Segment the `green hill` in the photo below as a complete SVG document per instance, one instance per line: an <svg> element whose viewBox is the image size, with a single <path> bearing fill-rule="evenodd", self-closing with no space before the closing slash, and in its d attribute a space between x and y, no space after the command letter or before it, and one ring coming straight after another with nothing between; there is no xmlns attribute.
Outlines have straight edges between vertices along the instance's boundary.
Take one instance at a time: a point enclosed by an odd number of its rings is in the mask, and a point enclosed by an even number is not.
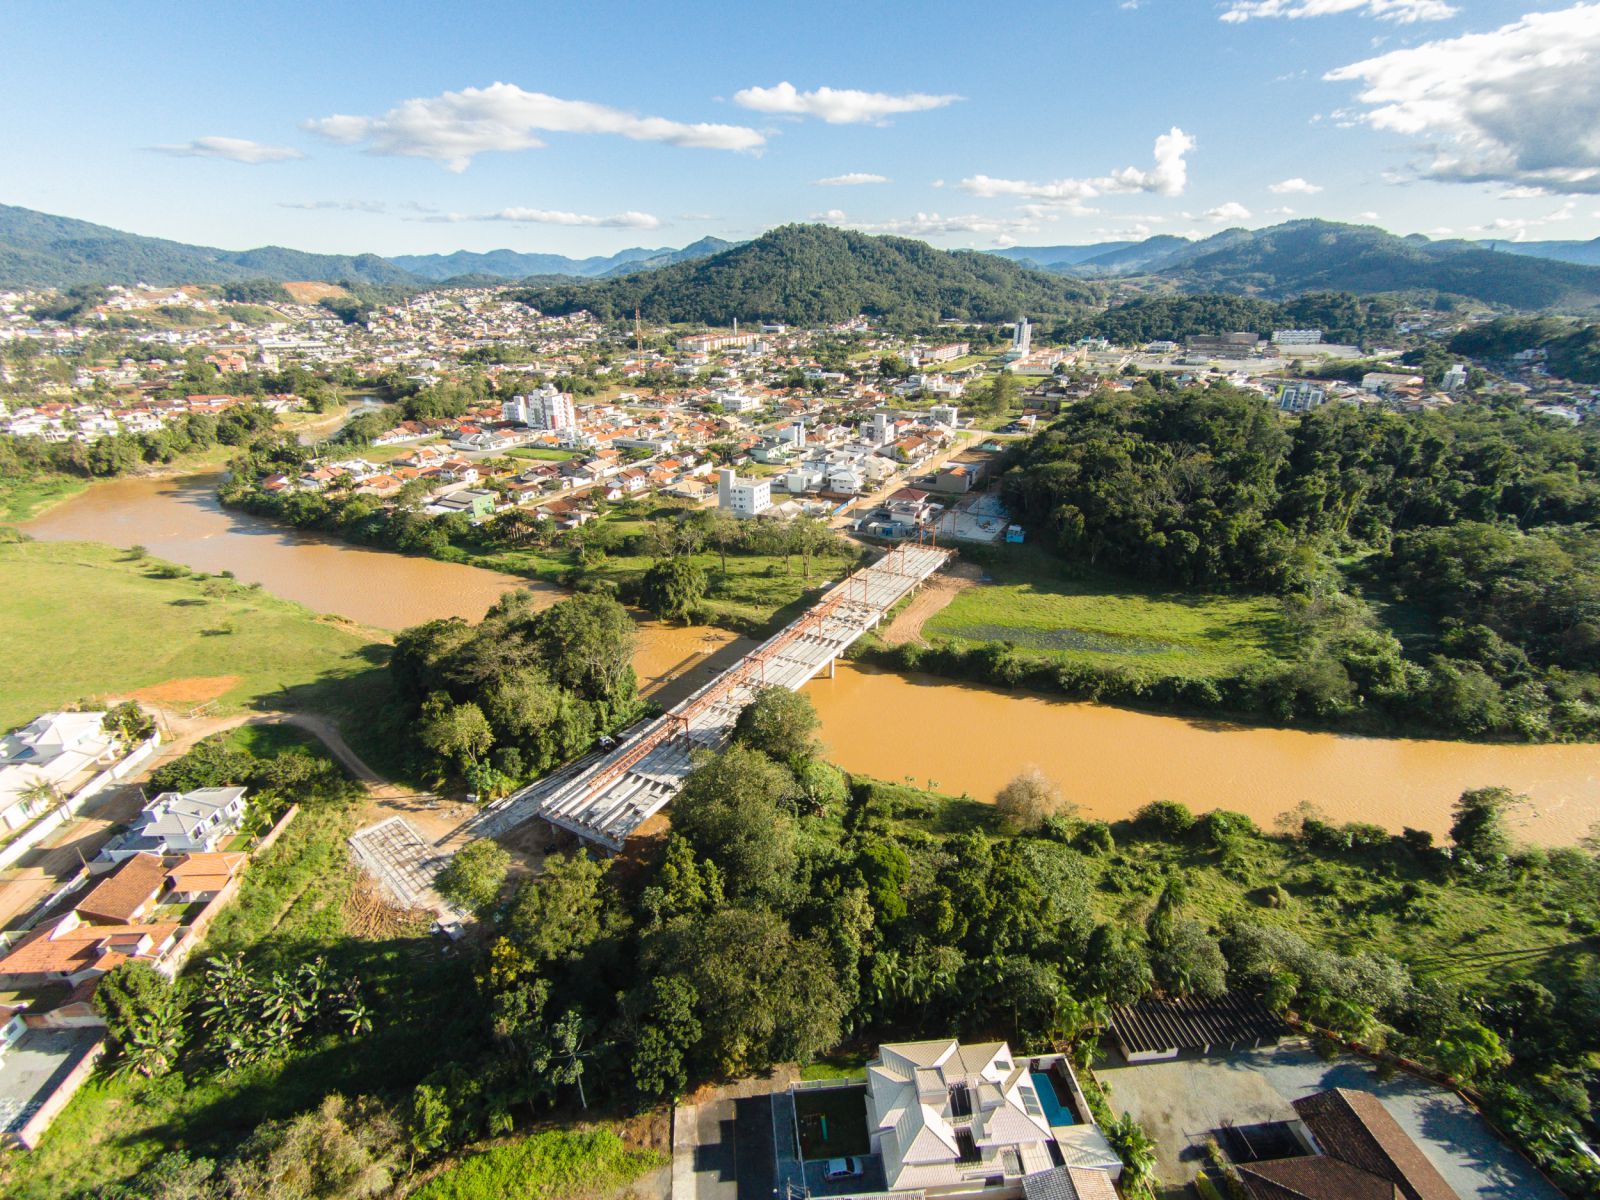
<svg viewBox="0 0 1600 1200"><path fill-rule="evenodd" d="M278 247L231 251L130 234L88 222L46 214L19 207L0 205L0 287L68 287L79 284L150 284L217 283L251 279L342 282L391 285L421 283L416 277L376 255L343 256L314 254Z"/></svg>
<svg viewBox="0 0 1600 1200"><path fill-rule="evenodd" d="M1022 316L1069 315L1098 299L1097 289L1081 281L1032 271L994 256L970 251L946 252L906 238L868 236L827 226L795 224L774 229L758 239L704 259L599 282L523 290L521 298L545 312L559 315L585 309L605 320L630 317L637 306L647 320L725 325L734 320L771 320L803 326L847 321L862 313L896 325L928 324L943 319L1001 321Z"/></svg>
<svg viewBox="0 0 1600 1200"><path fill-rule="evenodd" d="M1359 294L1421 290L1448 293L1524 309L1566 308L1584 309L1600 305L1600 268L1484 250L1465 242L1434 242L1419 236L1402 238L1376 228L1305 219L1257 231L1232 230L1179 249L1144 268L1191 291L1221 291L1280 298L1309 291L1345 291Z"/></svg>

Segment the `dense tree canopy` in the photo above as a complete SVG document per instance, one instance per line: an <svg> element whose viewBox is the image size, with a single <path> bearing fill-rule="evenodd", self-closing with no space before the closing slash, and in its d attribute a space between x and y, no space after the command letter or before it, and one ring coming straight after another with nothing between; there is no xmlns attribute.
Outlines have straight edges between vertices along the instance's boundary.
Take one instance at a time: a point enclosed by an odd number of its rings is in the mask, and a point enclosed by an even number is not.
<svg viewBox="0 0 1600 1200"><path fill-rule="evenodd" d="M1287 671L1212 684L1221 702L1282 717L1300 715L1326 721L1366 712L1471 736L1506 734L1535 739L1600 736L1600 486L1600 435L1504 406L1460 404L1446 411L1404 415L1369 407L1330 404L1287 424L1260 397L1220 385L1176 391L1103 392L1075 405L1026 445L1003 485L1010 503L1067 558L1191 588L1260 590L1281 594L1300 645L1299 662ZM1369 601L1378 596L1402 603L1427 619L1402 645Z"/></svg>

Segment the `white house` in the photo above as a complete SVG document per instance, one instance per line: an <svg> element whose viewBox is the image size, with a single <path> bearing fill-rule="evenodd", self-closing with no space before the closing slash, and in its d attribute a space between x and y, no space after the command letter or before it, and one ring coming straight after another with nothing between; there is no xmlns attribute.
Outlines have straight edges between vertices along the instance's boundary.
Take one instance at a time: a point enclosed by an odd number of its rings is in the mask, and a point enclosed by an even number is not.
<svg viewBox="0 0 1600 1200"><path fill-rule="evenodd" d="M66 797L77 783L91 775L97 767L111 764L119 757L120 745L116 737L103 728L105 711L44 713L26 726L0 738L0 822L7 830L19 829L54 805L48 797L24 797L40 783Z"/></svg>
<svg viewBox="0 0 1600 1200"><path fill-rule="evenodd" d="M1059 1054L1018 1061L1005 1041L966 1045L949 1039L881 1045L878 1057L867 1065L867 1123L873 1152L881 1157L888 1189L932 1196L1022 1196L1024 1179L1064 1168L1084 1178L1080 1193L1114 1195L1109 1183L1120 1175L1121 1162L1092 1121L1069 1064Z"/></svg>
<svg viewBox="0 0 1600 1200"><path fill-rule="evenodd" d="M157 795L134 820L128 832L105 847L98 857L115 863L142 853L164 855L212 852L239 828L245 809L246 788L240 787L205 787L182 793L168 792Z"/></svg>
<svg viewBox="0 0 1600 1200"><path fill-rule="evenodd" d="M739 517L750 517L758 515L772 506L770 481L753 479L741 482L732 468L724 468L718 471L718 508Z"/></svg>

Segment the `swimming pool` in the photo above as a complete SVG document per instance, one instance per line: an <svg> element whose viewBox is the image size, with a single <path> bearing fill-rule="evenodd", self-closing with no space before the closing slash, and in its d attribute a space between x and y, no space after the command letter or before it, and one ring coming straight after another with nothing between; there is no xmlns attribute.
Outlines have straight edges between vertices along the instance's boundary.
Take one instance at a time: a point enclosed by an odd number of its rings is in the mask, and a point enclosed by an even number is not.
<svg viewBox="0 0 1600 1200"><path fill-rule="evenodd" d="M1070 1108L1059 1098L1054 1080L1048 1072L1034 1071L1030 1075L1047 1123L1053 1127L1077 1124L1077 1119Z"/></svg>

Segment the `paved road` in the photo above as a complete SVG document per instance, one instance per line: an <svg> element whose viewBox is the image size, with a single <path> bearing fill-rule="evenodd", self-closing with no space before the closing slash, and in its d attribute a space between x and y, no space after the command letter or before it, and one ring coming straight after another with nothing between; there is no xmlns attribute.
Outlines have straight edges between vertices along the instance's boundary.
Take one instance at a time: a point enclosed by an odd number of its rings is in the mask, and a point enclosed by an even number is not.
<svg viewBox="0 0 1600 1200"><path fill-rule="evenodd" d="M776 1164L773 1137L771 1091L788 1087L789 1078L783 1077L747 1080L718 1089L697 1103L680 1105L674 1112L672 1200L773 1200Z"/></svg>

